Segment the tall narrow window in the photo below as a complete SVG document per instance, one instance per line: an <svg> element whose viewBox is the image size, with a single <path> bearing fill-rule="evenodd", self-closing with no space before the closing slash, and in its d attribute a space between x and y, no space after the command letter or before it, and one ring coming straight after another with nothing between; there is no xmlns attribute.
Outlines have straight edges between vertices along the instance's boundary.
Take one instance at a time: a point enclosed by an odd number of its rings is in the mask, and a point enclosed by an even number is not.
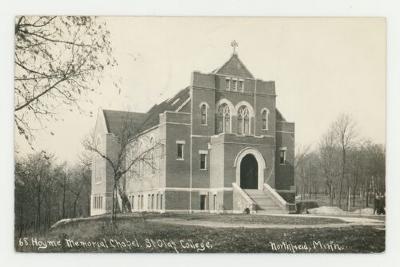
<svg viewBox="0 0 400 267"><path fill-rule="evenodd" d="M247 107L245 106L241 106L238 111L238 134L247 135L251 134L250 133L250 122L249 111Z"/></svg>
<svg viewBox="0 0 400 267"><path fill-rule="evenodd" d="M201 124L203 125L207 125L207 108L206 104L202 104L201 107Z"/></svg>
<svg viewBox="0 0 400 267"><path fill-rule="evenodd" d="M238 128L237 133L238 131L238 134L242 135L243 133L243 115L240 113L238 113L238 117L237 118L238 122L237 126Z"/></svg>
<svg viewBox="0 0 400 267"><path fill-rule="evenodd" d="M233 82L232 85L233 89L231 90L236 91L237 91L237 80L235 79L231 82Z"/></svg>
<svg viewBox="0 0 400 267"><path fill-rule="evenodd" d="M163 207L163 194L161 194L160 197L160 208L162 211Z"/></svg>
<svg viewBox="0 0 400 267"><path fill-rule="evenodd" d="M286 162L286 148L282 148L280 149L279 160L280 164L285 164Z"/></svg>
<svg viewBox="0 0 400 267"><path fill-rule="evenodd" d="M249 124L250 125L249 119L249 115L247 114L245 114L244 119L244 133L245 135L249 135L251 133L249 132L250 130Z"/></svg>
<svg viewBox="0 0 400 267"><path fill-rule="evenodd" d="M220 106L218 109L216 116L216 125L215 123L216 129L216 133L218 134L223 132L223 108Z"/></svg>
<svg viewBox="0 0 400 267"><path fill-rule="evenodd" d="M262 112L262 129L264 130L268 130L268 119L269 113L267 109L264 109Z"/></svg>
<svg viewBox="0 0 400 267"><path fill-rule="evenodd" d="M238 85L238 87L239 91L244 92L244 81L243 80L239 80Z"/></svg>
<svg viewBox="0 0 400 267"><path fill-rule="evenodd" d="M206 170L207 168L207 154L203 152L200 152L200 170Z"/></svg>
<svg viewBox="0 0 400 267"><path fill-rule="evenodd" d="M217 119L216 128L217 126L216 132L219 133L225 132L228 133L230 132L231 119L230 114L230 110L228 105L224 103L225 104L222 104L218 107L217 116L216 115Z"/></svg>
<svg viewBox="0 0 400 267"><path fill-rule="evenodd" d="M184 158L184 141L177 141L177 160L183 160Z"/></svg>
<svg viewBox="0 0 400 267"><path fill-rule="evenodd" d="M230 78L226 78L226 90L229 91L230 90L230 86L231 82Z"/></svg>

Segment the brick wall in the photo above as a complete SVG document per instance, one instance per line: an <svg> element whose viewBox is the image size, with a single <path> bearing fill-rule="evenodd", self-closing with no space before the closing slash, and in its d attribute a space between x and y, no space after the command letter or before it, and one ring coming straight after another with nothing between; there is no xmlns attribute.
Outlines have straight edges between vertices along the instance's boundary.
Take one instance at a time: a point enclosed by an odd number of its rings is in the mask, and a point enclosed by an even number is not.
<svg viewBox="0 0 400 267"><path fill-rule="evenodd" d="M294 184L294 163L295 153L294 149L295 144L294 127L294 123L282 122L277 122L276 142L276 189L289 190ZM280 164L279 160L280 148L286 147L286 160L284 164Z"/></svg>

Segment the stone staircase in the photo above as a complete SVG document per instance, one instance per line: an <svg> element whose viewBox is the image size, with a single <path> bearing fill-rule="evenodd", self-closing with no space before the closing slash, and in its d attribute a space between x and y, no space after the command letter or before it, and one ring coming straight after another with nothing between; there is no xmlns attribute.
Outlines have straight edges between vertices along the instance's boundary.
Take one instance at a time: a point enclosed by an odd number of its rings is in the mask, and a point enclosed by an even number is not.
<svg viewBox="0 0 400 267"><path fill-rule="evenodd" d="M277 204L272 198L272 197L265 192L261 190L255 189L243 189L243 190L256 204L256 212L259 214L287 214L288 212L287 210Z"/></svg>

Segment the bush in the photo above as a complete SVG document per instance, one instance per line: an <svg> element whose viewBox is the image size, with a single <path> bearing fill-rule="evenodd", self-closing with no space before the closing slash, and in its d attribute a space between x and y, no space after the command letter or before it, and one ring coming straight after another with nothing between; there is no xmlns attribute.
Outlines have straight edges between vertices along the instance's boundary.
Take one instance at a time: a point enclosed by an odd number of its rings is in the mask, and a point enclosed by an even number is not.
<svg viewBox="0 0 400 267"><path fill-rule="evenodd" d="M318 208L319 206L317 202L312 200L303 200L305 201L300 201L296 203L296 214L307 213L308 208L309 209Z"/></svg>

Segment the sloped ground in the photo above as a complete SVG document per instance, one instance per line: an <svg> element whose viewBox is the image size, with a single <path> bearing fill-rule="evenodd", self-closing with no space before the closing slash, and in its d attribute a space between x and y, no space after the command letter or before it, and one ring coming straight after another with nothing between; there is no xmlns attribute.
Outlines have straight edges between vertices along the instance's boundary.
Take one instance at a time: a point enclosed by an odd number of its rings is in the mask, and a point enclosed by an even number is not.
<svg viewBox="0 0 400 267"><path fill-rule="evenodd" d="M16 238L15 246L17 251L37 252L151 252L188 253L205 252L209 253L222 252L231 252L258 253L263 252L286 253L313 253L379 252L384 251L385 243L385 229L367 225L352 225L340 228L300 228L296 229L264 228L232 228L228 227L220 228L189 225L166 224L155 221L160 219L193 221L238 224L269 224L284 225L289 223L303 225L316 225L337 223L344 220L335 218L276 216L222 215L198 214L194 215L174 214L146 214L144 217L140 215L133 215L120 217L116 226L111 225L108 217L99 217L92 219L73 220L57 226L44 235Z"/></svg>

